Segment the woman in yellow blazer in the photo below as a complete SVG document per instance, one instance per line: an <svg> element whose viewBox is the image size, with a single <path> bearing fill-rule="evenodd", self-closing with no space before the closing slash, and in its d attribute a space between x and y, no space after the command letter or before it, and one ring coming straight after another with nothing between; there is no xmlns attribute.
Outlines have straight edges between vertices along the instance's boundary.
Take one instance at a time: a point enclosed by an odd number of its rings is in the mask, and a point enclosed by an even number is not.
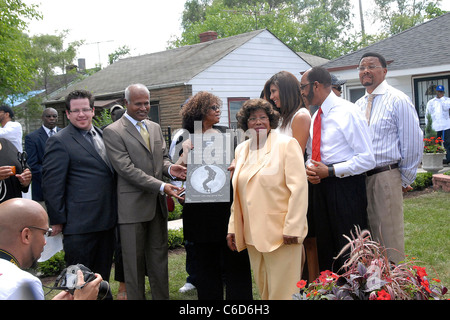
<svg viewBox="0 0 450 320"><path fill-rule="evenodd" d="M247 247L256 283L262 300L273 300L290 299L298 290L296 286L301 276L301 265L302 243L308 230L306 215L308 203L308 191L302 149L294 138L276 133L274 129L278 126L279 115L266 100L260 99L247 100L237 115L238 124L251 138L237 146L235 153L235 169L232 181L234 192L234 197L228 229L227 242L231 250L243 251Z"/></svg>

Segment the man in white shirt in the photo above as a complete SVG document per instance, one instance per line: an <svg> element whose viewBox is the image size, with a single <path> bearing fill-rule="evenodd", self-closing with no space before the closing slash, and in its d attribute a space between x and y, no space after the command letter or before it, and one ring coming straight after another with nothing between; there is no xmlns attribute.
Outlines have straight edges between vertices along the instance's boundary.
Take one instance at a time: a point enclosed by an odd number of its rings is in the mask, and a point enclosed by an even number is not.
<svg viewBox="0 0 450 320"><path fill-rule="evenodd" d="M39 279L23 269L28 269L34 266L40 257L46 243L45 235L51 232L48 223L48 216L42 206L33 200L20 198L13 198L0 204L0 300L44 300L44 293L41 281ZM56 296L53 300L93 300L97 299L98 292L102 277L96 273L97 278L87 284L81 289L76 289L73 296L69 292L63 291ZM81 272L78 274L79 284L84 283Z"/></svg>
<svg viewBox="0 0 450 320"><path fill-rule="evenodd" d="M302 95L307 104L320 106L319 110L314 114L311 122L310 137L306 147L308 159L313 164L307 165L307 179L313 184L311 208L316 222L316 232L319 262L319 270L332 270L337 272L347 258L341 255L337 260L333 259L348 242L342 235L349 235L355 225L362 229L367 228L367 201L365 187L365 172L374 168L375 164L368 127L362 115L352 103L336 96L331 90L331 76L327 70L319 67L314 67L306 72L302 77L300 86ZM322 124L315 130L316 122L320 120Z"/></svg>
<svg viewBox="0 0 450 320"><path fill-rule="evenodd" d="M366 94L356 102L368 120L376 164L376 168L367 173L368 222L373 239L379 242L387 248L387 257L396 264L404 259L404 231L402 190L405 192L412 189L410 185L415 179L418 167L422 159L423 147L423 134L420 128L417 113L409 97L386 83L387 64L384 57L376 53L367 53L362 56L358 67L361 84L366 87ZM371 108L368 100L373 98Z"/></svg>
<svg viewBox="0 0 450 320"><path fill-rule="evenodd" d="M426 114L430 113L432 120L432 127L436 132L438 137L442 137L447 154L445 162L448 163L450 160L450 118L449 114L450 104L450 98L445 96L445 89L443 85L438 85L436 88L436 97L428 101L426 109ZM426 115L425 120L425 123L428 124L428 119Z"/></svg>
<svg viewBox="0 0 450 320"><path fill-rule="evenodd" d="M0 122L1 126L0 131L0 138L5 138L12 142L19 152L23 152L22 141L22 127L20 123L14 121L14 113L11 107L4 105L0 105Z"/></svg>

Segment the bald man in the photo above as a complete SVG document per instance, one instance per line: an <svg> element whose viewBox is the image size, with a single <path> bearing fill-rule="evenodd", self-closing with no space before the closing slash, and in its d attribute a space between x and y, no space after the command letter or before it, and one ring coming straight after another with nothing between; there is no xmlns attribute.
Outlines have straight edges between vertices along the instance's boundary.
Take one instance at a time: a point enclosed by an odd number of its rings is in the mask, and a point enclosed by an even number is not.
<svg viewBox="0 0 450 320"><path fill-rule="evenodd" d="M33 200L20 198L14 198L0 204L0 300L44 300L44 293L41 282L38 278L23 270L35 266L41 254L46 243L45 235L50 233L48 218L47 214L41 205ZM64 291L55 296L54 300L96 300L99 286L102 279L98 274L94 281L90 282L80 290L75 290L74 295ZM79 280L83 281L82 272L78 272Z"/></svg>

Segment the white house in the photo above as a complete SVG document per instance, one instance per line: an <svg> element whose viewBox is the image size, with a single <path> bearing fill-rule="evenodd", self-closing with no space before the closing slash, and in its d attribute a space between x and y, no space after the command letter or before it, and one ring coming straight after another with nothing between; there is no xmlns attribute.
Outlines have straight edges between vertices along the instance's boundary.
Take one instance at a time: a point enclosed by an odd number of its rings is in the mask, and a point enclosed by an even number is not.
<svg viewBox="0 0 450 320"><path fill-rule="evenodd" d="M245 100L259 97L266 81L274 74L283 70L291 72L300 79L301 73L311 67L308 63L270 32L264 29L217 40L217 33L211 31L200 35L208 37L206 41L196 44L165 51L120 60L87 78L52 96L45 104L59 109L62 127L68 123L63 114L64 107L63 102L65 96L74 89L85 89L94 93L97 109L123 103L124 90L129 84L142 83L149 88L151 95L151 110L149 116L164 128L170 126L174 129L181 127L180 106L188 97L202 90L210 92L222 98L223 106L220 124L233 127L236 123L235 114Z"/></svg>

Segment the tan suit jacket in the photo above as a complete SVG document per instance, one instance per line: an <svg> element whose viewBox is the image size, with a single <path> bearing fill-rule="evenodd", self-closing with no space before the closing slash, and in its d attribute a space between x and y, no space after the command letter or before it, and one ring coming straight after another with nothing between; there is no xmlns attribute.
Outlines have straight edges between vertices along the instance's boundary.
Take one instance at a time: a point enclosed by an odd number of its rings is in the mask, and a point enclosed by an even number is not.
<svg viewBox="0 0 450 320"><path fill-rule="evenodd" d="M150 151L147 147L142 137L134 125L124 116L105 128L103 136L104 140L111 163L118 174L117 190L118 196L118 211L120 224L145 222L152 220L155 214L156 204L159 200L163 215L167 216L167 205L164 196L160 194L160 189L164 174L168 176L168 169L171 164L163 135L159 125L148 120L144 120L150 136Z"/></svg>
<svg viewBox="0 0 450 320"><path fill-rule="evenodd" d="M245 198L242 198L244 190L238 190L237 180L249 155L250 140L241 143L236 149L235 155L236 159L236 166L232 181L234 190L234 201L232 205L228 231L235 234L236 244L238 251L243 251L245 247L243 215L249 216L249 228L254 245L259 252L272 252L283 244L283 235L294 236L298 237L300 244L306 236L308 228L306 215L308 204L308 190L302 150L297 141L293 138L272 131L267 141L262 161L257 166L252 168L246 185Z"/></svg>

